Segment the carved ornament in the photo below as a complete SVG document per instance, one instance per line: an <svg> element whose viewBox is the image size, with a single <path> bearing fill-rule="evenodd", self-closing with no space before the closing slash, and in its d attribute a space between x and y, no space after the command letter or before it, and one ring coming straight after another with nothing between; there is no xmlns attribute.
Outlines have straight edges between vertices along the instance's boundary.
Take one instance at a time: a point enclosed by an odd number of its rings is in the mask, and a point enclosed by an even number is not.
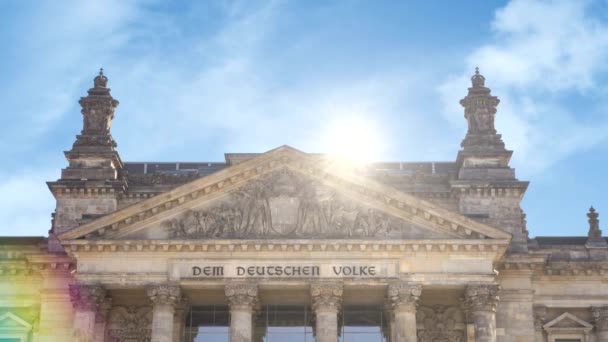
<svg viewBox="0 0 608 342"><path fill-rule="evenodd" d="M69 292L71 301L73 306L76 310L85 311L97 311L100 305L105 298L106 293L104 287L97 285L89 285L73 284L69 286Z"/></svg>
<svg viewBox="0 0 608 342"><path fill-rule="evenodd" d="M318 283L316 284L311 284L311 288L312 308L315 312L322 311L326 311L339 312L341 308L343 291L343 284L324 284Z"/></svg>
<svg viewBox="0 0 608 342"><path fill-rule="evenodd" d="M593 320L596 329L599 331L608 331L608 306L602 306L600 307L591 307Z"/></svg>
<svg viewBox="0 0 608 342"><path fill-rule="evenodd" d="M256 284L236 283L231 284L227 284L225 287L225 294L230 306L230 310L254 310L258 303L258 288Z"/></svg>
<svg viewBox="0 0 608 342"><path fill-rule="evenodd" d="M338 238L401 237L404 232L411 228L410 224L402 220L375 209L364 207L340 195L335 191L323 186L317 182L299 175L285 168L267 175L242 187L229 195L230 199L212 207L199 210L191 210L174 219L164 221L161 225L169 233L169 237L174 239L235 238L260 238L265 237L288 238Z"/></svg>
<svg viewBox="0 0 608 342"><path fill-rule="evenodd" d="M151 340L152 312L152 308L148 306L116 306L110 312L107 329L110 341L115 342L129 341L138 342L148 342Z"/></svg>
<svg viewBox="0 0 608 342"><path fill-rule="evenodd" d="M491 311L495 313L499 298L498 296L499 286L492 284L480 284L476 285L468 285L465 291L464 304L469 314L478 311Z"/></svg>
<svg viewBox="0 0 608 342"><path fill-rule="evenodd" d="M420 296L422 292L422 286L418 284L405 283L399 282L401 283L395 283L389 284L387 294L388 300L392 307L394 311L411 311L415 312L418 301Z"/></svg>
<svg viewBox="0 0 608 342"><path fill-rule="evenodd" d="M165 305L174 306L178 304L181 298L181 290L179 286L175 285L167 284L161 285L152 285L147 288L147 294L150 299L154 305Z"/></svg>

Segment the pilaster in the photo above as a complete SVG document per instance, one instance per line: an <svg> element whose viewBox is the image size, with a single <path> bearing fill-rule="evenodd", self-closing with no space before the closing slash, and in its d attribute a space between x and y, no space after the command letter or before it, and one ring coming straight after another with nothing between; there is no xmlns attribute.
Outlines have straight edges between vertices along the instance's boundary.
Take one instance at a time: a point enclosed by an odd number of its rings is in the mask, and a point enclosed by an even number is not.
<svg viewBox="0 0 608 342"><path fill-rule="evenodd" d="M546 321L547 315L547 307L543 305L534 306L534 320L535 342L542 342L546 340L543 325L548 322Z"/></svg>
<svg viewBox="0 0 608 342"><path fill-rule="evenodd" d="M312 300L312 306L315 316L315 340L319 342L335 342L338 338L338 315L341 309L342 305L343 285L338 283L316 283L311 285L310 291Z"/></svg>

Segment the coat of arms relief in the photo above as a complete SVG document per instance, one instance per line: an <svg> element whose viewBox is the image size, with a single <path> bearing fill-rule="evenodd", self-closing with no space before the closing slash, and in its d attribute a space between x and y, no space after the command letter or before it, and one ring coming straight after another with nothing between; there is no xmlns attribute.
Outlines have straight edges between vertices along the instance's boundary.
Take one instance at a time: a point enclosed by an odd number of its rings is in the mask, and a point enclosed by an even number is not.
<svg viewBox="0 0 608 342"><path fill-rule="evenodd" d="M201 209L190 210L175 218L164 221L160 224L171 238L181 239L234 238L393 238L415 237L421 234L429 235L434 233L416 227L405 221L375 209L364 206L349 199L332 188L285 168L280 170L267 174L227 195L227 197Z"/></svg>

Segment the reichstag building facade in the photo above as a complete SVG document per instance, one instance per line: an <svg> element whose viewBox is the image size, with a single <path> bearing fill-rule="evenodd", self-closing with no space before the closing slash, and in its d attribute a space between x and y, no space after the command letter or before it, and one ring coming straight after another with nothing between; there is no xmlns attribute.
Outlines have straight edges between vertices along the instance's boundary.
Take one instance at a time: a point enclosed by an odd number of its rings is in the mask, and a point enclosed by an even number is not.
<svg viewBox="0 0 608 342"><path fill-rule="evenodd" d="M469 128L454 161L371 163L356 167L326 155L308 154L285 145L264 153L227 153L223 162L171 163L122 161L110 131L118 101L113 98L102 71L94 80L94 85L81 100L83 129L65 155L68 162L59 179L46 183L57 202L48 237L0 237L0 342L103 341L110 342L228 341L235 342L369 342L457 342L608 341L608 244L599 227L598 214L592 207L588 213L588 236L530 238L520 203L528 186L509 165L512 154L493 125L499 101L485 85L485 78L476 71L461 102Z"/></svg>

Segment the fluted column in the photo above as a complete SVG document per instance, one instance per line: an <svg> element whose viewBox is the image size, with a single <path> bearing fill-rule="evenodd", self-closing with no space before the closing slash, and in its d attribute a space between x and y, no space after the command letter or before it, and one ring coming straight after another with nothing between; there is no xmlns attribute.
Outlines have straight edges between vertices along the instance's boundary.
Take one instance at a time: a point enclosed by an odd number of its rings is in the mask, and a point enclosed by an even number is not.
<svg viewBox="0 0 608 342"><path fill-rule="evenodd" d="M76 342L90 342L94 341L96 320L97 312L101 302L105 297L105 289L98 285L81 285L75 284L69 286L70 298L75 310L72 334L72 340Z"/></svg>
<svg viewBox="0 0 608 342"><path fill-rule="evenodd" d="M253 313L258 301L258 288L256 284L235 283L225 285L225 294L229 304L231 317L230 326L230 342L252 342L253 338Z"/></svg>
<svg viewBox="0 0 608 342"><path fill-rule="evenodd" d="M534 313L534 321L535 337L535 341L540 342L545 341L543 325L546 323L547 307L543 305L539 305L533 307Z"/></svg>
<svg viewBox="0 0 608 342"><path fill-rule="evenodd" d="M394 342L417 342L416 311L417 303L422 291L422 285L402 282L389 284L387 293L388 301L392 308L394 319L394 329L393 327Z"/></svg>
<svg viewBox="0 0 608 342"><path fill-rule="evenodd" d="M147 294L153 304L153 312L152 325L151 342L167 342L173 340L173 333L175 308L181 298L181 289L176 285L163 284L165 285L152 285L147 288Z"/></svg>
<svg viewBox="0 0 608 342"><path fill-rule="evenodd" d="M496 342L496 309L498 302L498 285L490 284L477 284L467 286L465 293L465 307L470 318L474 325L475 337L475 342Z"/></svg>
<svg viewBox="0 0 608 342"><path fill-rule="evenodd" d="M320 342L336 342L338 338L338 314L341 309L343 289L342 284L325 284L320 283L311 285L312 308L315 315L315 341Z"/></svg>
<svg viewBox="0 0 608 342"><path fill-rule="evenodd" d="M601 342L608 342L608 306L603 306L599 307L592 307L592 314L596 332L596 341Z"/></svg>

